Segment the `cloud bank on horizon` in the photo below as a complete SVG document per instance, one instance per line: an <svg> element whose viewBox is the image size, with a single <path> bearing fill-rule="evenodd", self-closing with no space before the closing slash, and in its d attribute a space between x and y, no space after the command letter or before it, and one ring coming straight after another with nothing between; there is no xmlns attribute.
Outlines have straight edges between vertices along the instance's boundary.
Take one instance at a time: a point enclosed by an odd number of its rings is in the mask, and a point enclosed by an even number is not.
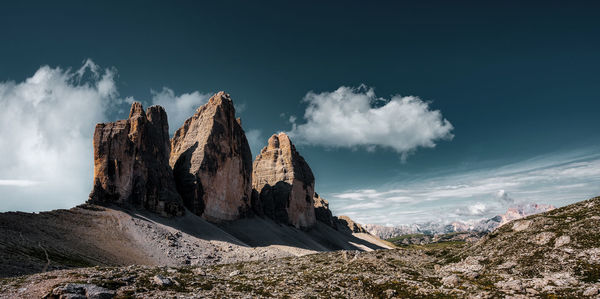
<svg viewBox="0 0 600 299"><path fill-rule="evenodd" d="M305 123L297 124L295 115L289 118L294 128L288 133L295 143L348 148L360 147L372 151L378 148L386 148L394 150L404 158L419 147L430 148L435 147L437 140L451 140L453 127L451 123L443 117L439 110L431 110L428 103L415 96L393 96L389 99L380 98L375 95L374 89L361 84L358 88L342 86L332 92L325 92L319 93L311 92L307 93L303 101L308 103L304 116Z"/></svg>
<svg viewBox="0 0 600 299"><path fill-rule="evenodd" d="M330 195L330 206L335 213L348 215L358 222L393 226L405 224L434 222L446 224L455 221L472 222L505 213L508 208L519 204L528 203L552 204L558 207L600 195L600 155L596 148L585 152L549 155L493 169L477 170L443 175L427 178L417 178L409 182L390 184L374 189L351 190Z"/></svg>

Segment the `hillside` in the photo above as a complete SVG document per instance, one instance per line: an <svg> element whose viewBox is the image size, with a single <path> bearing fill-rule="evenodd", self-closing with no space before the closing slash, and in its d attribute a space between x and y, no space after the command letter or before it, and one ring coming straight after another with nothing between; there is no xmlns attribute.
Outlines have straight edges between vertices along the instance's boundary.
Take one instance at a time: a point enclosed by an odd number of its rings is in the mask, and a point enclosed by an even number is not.
<svg viewBox="0 0 600 299"><path fill-rule="evenodd" d="M385 244L375 237L363 234L347 235L320 224L309 231L302 231L286 225L280 225L267 218L255 217L220 225L213 224L191 213L175 218L164 218L144 211L129 211L117 208L109 208L91 205L84 205L79 207L36 214L32 213L12 212L0 214L0 266L0 277L6 277L69 268L92 266L117 266L134 264L156 266L209 265L254 260L263 260L339 249L366 250L385 248Z"/></svg>
<svg viewBox="0 0 600 299"><path fill-rule="evenodd" d="M42 296L46 294L59 296L75 292L103 292L109 298L116 295L131 298L178 296L215 297L284 297L405 298L409 297L432 298L494 298L512 296L516 298L531 297L561 297L582 298L597 297L600 286L600 196L552 211L511 222L472 245L455 242L437 243L366 252L350 251L327 252L263 261L250 261L221 265L170 267L98 267L56 271L2 280L0 289L6 298Z"/></svg>

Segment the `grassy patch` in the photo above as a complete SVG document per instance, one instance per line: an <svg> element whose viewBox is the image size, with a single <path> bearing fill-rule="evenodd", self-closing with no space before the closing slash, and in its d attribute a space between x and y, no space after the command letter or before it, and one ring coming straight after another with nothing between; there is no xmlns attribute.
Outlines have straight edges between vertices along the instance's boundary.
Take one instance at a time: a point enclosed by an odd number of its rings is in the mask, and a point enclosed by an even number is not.
<svg viewBox="0 0 600 299"><path fill-rule="evenodd" d="M424 237L429 235L421 234L405 234L407 235L403 235L387 239L386 240L386 241L394 243L407 239L417 237Z"/></svg>

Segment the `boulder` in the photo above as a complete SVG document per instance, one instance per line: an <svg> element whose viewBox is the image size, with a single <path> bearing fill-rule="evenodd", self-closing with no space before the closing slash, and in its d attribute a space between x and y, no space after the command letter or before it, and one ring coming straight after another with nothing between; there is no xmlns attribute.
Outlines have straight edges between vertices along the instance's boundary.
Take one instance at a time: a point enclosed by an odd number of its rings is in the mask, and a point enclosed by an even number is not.
<svg viewBox="0 0 600 299"><path fill-rule="evenodd" d="M171 147L170 164L173 169L176 185L186 207L194 213L214 222L234 220L244 216L250 209L252 189L251 185L252 163L252 158L249 145L241 125L241 120L236 120L234 105L229 95L223 92L219 92L209 99L208 103L198 108L195 114L184 122L183 126L176 131L171 141Z"/></svg>
<svg viewBox="0 0 600 299"><path fill-rule="evenodd" d="M314 203L314 177L310 168L304 159L296 150L286 133L278 133L269 138L267 147L263 148L253 163L252 186L256 191L256 199L258 212L279 222L289 224L299 228L311 228L316 222Z"/></svg>
<svg viewBox="0 0 600 299"><path fill-rule="evenodd" d="M321 222L335 229L338 229L335 222L335 218L330 210L328 201L321 197L315 192L313 197L314 203L315 214L316 220Z"/></svg>
<svg viewBox="0 0 600 299"><path fill-rule="evenodd" d="M87 202L97 204L116 204L124 207L143 208L167 216L182 215L184 211L181 198L177 192L173 175L169 162L170 147L168 129L167 116L163 108L159 106L149 107L145 113L141 104L135 101L132 105L128 119L109 123L101 123L96 125L93 141L94 153L94 172L93 189Z"/></svg>

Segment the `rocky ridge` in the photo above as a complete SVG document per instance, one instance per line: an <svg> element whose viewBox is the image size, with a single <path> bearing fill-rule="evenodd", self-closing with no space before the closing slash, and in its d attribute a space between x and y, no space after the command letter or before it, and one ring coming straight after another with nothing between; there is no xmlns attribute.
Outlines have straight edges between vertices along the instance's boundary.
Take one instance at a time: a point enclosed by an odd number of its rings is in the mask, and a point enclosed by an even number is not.
<svg viewBox="0 0 600 299"><path fill-rule="evenodd" d="M325 199L319 196L315 191L313 201L314 201L315 215L315 219L337 230L337 226L335 221L335 217L329 208L329 202Z"/></svg>
<svg viewBox="0 0 600 299"><path fill-rule="evenodd" d="M361 225L353 221L350 217L342 215L334 218L335 223L339 231L345 231L348 233L368 233Z"/></svg>
<svg viewBox="0 0 600 299"><path fill-rule="evenodd" d="M349 217L344 215L338 216L334 216L329 208L329 202L324 198L319 195L315 191L314 200L314 207L316 220L321 222L339 231L347 234L358 233L368 233L361 225L355 222Z"/></svg>

